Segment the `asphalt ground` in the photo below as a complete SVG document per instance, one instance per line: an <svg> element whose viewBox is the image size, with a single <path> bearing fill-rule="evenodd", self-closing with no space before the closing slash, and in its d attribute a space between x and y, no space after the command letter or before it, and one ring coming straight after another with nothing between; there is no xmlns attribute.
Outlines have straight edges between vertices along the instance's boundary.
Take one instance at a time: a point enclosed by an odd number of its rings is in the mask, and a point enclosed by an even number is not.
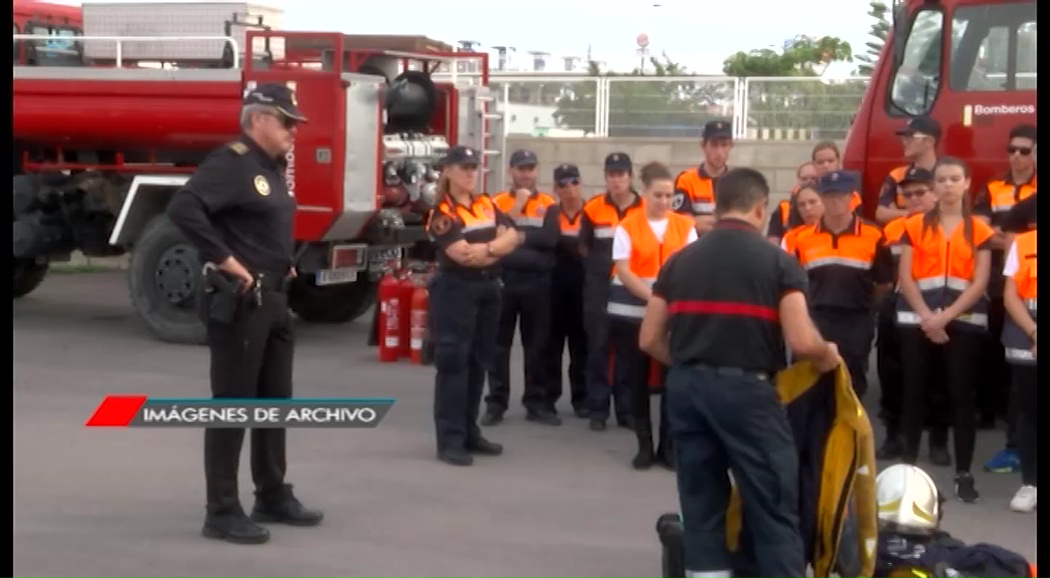
<svg viewBox="0 0 1050 578"><path fill-rule="evenodd" d="M659 513L677 510L674 475L661 469L637 473L628 466L635 447L632 433L615 427L601 434L587 430L585 421L571 417L558 429L526 422L520 405L512 408L505 422L485 434L506 446L504 457L480 459L473 468L454 468L435 461L432 419L432 369L403 363L381 364L366 343L368 318L343 326L299 325L295 394L305 397L392 397L398 400L382 424L375 430L296 430L289 433L289 480L305 504L325 510L324 524L314 528L272 527L272 540L264 546L236 546L200 537L204 508L202 433L198 430L86 429L83 424L105 394L135 393L166 397L207 397L207 349L164 344L151 339L131 309L122 272L53 275L33 294L14 303L15 383L14 556L15 576L659 576L659 549L653 526ZM1034 559L1037 516L1012 513L1006 507L1019 482L1018 476L975 472L983 500L972 506L949 500L944 528L966 542L994 542ZM1001 430L979 434L978 464L1002 446ZM951 491L951 468L927 468L944 490ZM251 487L246 457L242 464L242 501L251 508ZM514 360L515 396L520 389L520 356Z"/></svg>

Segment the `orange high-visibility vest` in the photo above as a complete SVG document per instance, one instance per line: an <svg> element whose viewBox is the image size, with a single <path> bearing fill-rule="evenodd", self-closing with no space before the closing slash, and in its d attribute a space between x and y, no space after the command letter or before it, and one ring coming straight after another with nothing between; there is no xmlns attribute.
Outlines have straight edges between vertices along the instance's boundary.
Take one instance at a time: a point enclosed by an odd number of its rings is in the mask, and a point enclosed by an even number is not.
<svg viewBox="0 0 1050 578"><path fill-rule="evenodd" d="M693 168L679 174L676 179L675 186L676 191L684 193L686 197L682 206L679 210L687 214L702 215L710 215L714 213L714 179L701 173L701 168Z"/></svg>
<svg viewBox="0 0 1050 578"><path fill-rule="evenodd" d="M946 236L938 223L923 231L924 214L917 214L907 218L901 242L909 245L912 250L911 276L915 280L928 308L935 310L949 306L973 281L977 250L995 234L991 227L975 217L970 216L973 232L973 250L964 237L962 224ZM983 297L971 309L955 320L963 327L973 330L984 330L988 327L987 298ZM897 323L901 325L919 325L920 319L905 299L898 299Z"/></svg>
<svg viewBox="0 0 1050 578"><path fill-rule="evenodd" d="M1029 182L1017 186L1008 179L996 179L988 182L987 186L988 202L992 215L1002 214L1007 212L1017 203L1027 198L1036 192L1037 186L1037 180L1034 176Z"/></svg>
<svg viewBox="0 0 1050 578"><path fill-rule="evenodd" d="M660 269L670 256L686 245L695 225L691 218L677 213L667 213L668 223L662 242L657 239L643 211L638 211L628 216L620 223L631 239L631 253L629 261L629 267L632 273L650 286L654 284ZM607 311L610 315L640 321L644 315L645 303L629 291L614 273L611 285Z"/></svg>
<svg viewBox="0 0 1050 578"><path fill-rule="evenodd" d="M542 192L534 192L526 201L521 209L521 215L511 217L519 228L533 228L537 229L542 228L546 212L553 205L558 203L552 196ZM515 194L511 192L502 192L494 196L492 200L496 207L510 216L510 212L515 203Z"/></svg>
<svg viewBox="0 0 1050 578"><path fill-rule="evenodd" d="M1037 230L1015 236L1013 249L1016 253L1017 261L1017 269L1011 277L1014 282L1017 293L1034 321L1037 314ZM1036 365L1036 359L1031 350L1032 340L1008 314L1003 326L1002 341L1006 351L1006 360L1010 363L1020 365Z"/></svg>

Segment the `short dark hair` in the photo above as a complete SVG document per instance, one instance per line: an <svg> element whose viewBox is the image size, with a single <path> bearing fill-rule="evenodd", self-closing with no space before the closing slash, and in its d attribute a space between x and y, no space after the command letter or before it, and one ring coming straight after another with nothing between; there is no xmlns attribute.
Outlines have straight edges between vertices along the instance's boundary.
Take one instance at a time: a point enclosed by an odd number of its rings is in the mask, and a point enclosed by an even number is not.
<svg viewBox="0 0 1050 578"><path fill-rule="evenodd" d="M770 187L764 175L758 171L750 168L736 168L729 171L718 179L715 188L715 215L721 215L732 211L747 212L751 210L760 202L767 201L770 195Z"/></svg>
<svg viewBox="0 0 1050 578"><path fill-rule="evenodd" d="M1031 140L1035 143L1037 142L1037 130L1035 125L1027 124L1022 124L1014 127L1009 134L1009 139L1011 140L1015 138L1023 138Z"/></svg>
<svg viewBox="0 0 1050 578"><path fill-rule="evenodd" d="M659 162L654 161L643 166L640 171L640 179L645 187L650 187L654 181L667 180L673 181L674 177L667 166Z"/></svg>

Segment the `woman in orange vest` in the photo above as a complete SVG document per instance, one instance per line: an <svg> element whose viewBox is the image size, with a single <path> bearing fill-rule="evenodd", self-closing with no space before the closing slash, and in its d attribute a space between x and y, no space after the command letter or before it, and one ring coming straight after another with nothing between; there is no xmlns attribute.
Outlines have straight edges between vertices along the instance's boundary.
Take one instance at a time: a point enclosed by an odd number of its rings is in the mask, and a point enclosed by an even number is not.
<svg viewBox="0 0 1050 578"><path fill-rule="evenodd" d="M832 141L823 141L814 146L811 153L811 163L816 168L818 177L830 172L842 170L841 161L841 154L837 144ZM858 191L853 191L850 201L850 209L856 213L862 206L862 197Z"/></svg>
<svg viewBox="0 0 1050 578"><path fill-rule="evenodd" d="M1008 251L1002 273L1005 279L1004 296L1004 305L1007 315L1002 334L1006 360L1011 366L1013 394L1017 396L1018 420L1018 440L1022 486L1011 500L1010 509L1018 512L1029 513L1037 508L1036 452L1037 448L1037 366L1036 329L1037 307L1037 232L1033 230L1019 235L1014 240Z"/></svg>
<svg viewBox="0 0 1050 578"><path fill-rule="evenodd" d="M818 222L823 215L824 208L820 196L814 187L806 186L800 189L793 200L794 210L797 214L797 221L783 236L780 245L784 250L792 254L794 253L795 239L799 231Z"/></svg>
<svg viewBox="0 0 1050 578"><path fill-rule="evenodd" d="M900 423L904 440L901 456L906 463L915 463L926 418L927 387L934 381L935 371L944 371L943 382L948 392L956 463L955 494L961 501L973 504L979 497L971 471L976 433L975 380L988 323L986 289L990 273L990 240L995 232L972 213L969 193L971 182L968 167L959 159L945 158L939 161L934 172L934 189L939 201L933 210L908 218L900 240L899 285L901 296L897 305L897 323L899 327L904 375L903 409Z"/></svg>
<svg viewBox="0 0 1050 578"><path fill-rule="evenodd" d="M787 199L781 200L770 216L767 228L767 237L775 244L779 245L787 231L801 224L801 216L798 211L797 196L804 188L813 186L818 178L818 173L814 163L806 161L799 166L796 172L797 182L793 187Z"/></svg>
<svg viewBox="0 0 1050 578"><path fill-rule="evenodd" d="M607 308L610 319L610 334L617 366L617 374L623 376L632 393L632 408L639 449L632 463L636 469L648 469L658 460L669 468L674 468L674 457L667 425L665 403L662 395L660 406L659 440L654 453L649 381L651 358L639 348L639 332L647 301L652 295L652 287L661 268L671 255L698 238L693 218L671 211L671 204L674 193L674 176L664 164L653 162L643 167L640 174L643 185L644 210L631 213L620 222L614 234L612 257L615 263Z"/></svg>

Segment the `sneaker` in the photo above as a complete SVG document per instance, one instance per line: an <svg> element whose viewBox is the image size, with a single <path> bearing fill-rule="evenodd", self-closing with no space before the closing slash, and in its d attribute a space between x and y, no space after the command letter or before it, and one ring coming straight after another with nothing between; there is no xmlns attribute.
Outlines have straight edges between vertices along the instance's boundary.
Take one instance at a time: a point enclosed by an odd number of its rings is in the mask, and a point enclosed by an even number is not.
<svg viewBox="0 0 1050 578"><path fill-rule="evenodd" d="M1025 485L1019 489L1010 502L1010 509L1015 512L1024 513L1031 513L1037 508L1037 486Z"/></svg>
<svg viewBox="0 0 1050 578"><path fill-rule="evenodd" d="M1013 473L1019 470L1020 464L1019 457L1016 451L1011 449L1003 449L995 454L984 466L985 471L993 473Z"/></svg>
<svg viewBox="0 0 1050 578"><path fill-rule="evenodd" d="M979 494L976 488L975 480L970 472L960 472L956 474L954 481L955 495L962 502L970 504L976 503L979 499Z"/></svg>

